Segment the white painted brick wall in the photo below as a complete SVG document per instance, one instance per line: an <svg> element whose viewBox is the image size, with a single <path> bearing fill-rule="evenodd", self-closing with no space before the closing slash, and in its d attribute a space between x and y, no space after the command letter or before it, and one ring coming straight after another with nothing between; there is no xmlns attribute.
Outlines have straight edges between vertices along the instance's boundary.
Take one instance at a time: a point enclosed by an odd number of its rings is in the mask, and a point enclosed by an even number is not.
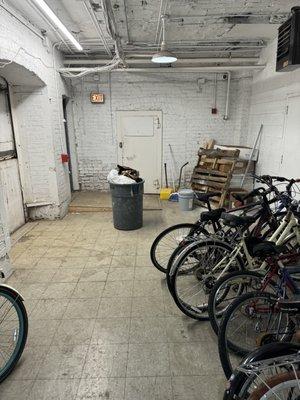
<svg viewBox="0 0 300 400"><path fill-rule="evenodd" d="M285 115L287 100L287 96L294 94L300 95L300 69L290 72L276 72L276 60L277 38L263 50L259 64L266 64L266 68L263 70L254 74L252 90L251 103L249 119L249 130L247 140L248 145L253 145L255 137L262 122L264 126L261 139L259 145L259 159L257 165L257 173L264 174L280 175L281 171L281 158L283 145ZM295 150L295 160L300 158ZM300 166L297 162L298 168L298 174L300 177Z"/></svg>
<svg viewBox="0 0 300 400"><path fill-rule="evenodd" d="M28 71L35 80L44 82L44 87L37 88L26 86L26 77L22 80L22 69L18 78L22 85L12 87L12 100L14 107L15 124L20 136L19 158L20 170L24 172L22 183L26 203L50 203L50 206L31 209L30 213L31 217L37 217L52 218L62 216L66 211L67 205L70 199L70 191L69 178L67 166L61 163L60 154L66 151L62 114L62 94L66 94L67 90L63 81L57 72L55 67L61 65L61 58L59 52L53 49L51 43L44 41L13 17L1 8L0 13L0 60L11 60ZM15 65L11 64L0 70L0 75L8 75L13 85L15 77L10 74L10 69Z"/></svg>
<svg viewBox="0 0 300 400"><path fill-rule="evenodd" d="M227 81L221 81L221 74L218 75L217 93L217 101L218 115L211 115L211 107L213 106L214 74L191 73L187 74L157 74L107 73L99 75L99 81L95 81L93 76L88 76L81 80L72 80L73 102L73 107L76 117L74 127L78 145L79 177L82 189L107 189L106 177L110 169L114 167L117 162L116 110L161 110L163 114L163 161L171 165L170 154L168 144L171 144L175 159L177 176L181 165L186 161L190 162L189 168L185 170L187 179L197 159L197 150L203 143L204 139L215 138L219 144L244 144L248 128L248 112L250 101L251 85L252 77L240 76L233 73L231 90L228 121L223 120L225 109ZM105 94L105 103L101 105L91 104L89 99L90 91L98 91ZM200 91L196 80L204 76L207 80Z"/></svg>

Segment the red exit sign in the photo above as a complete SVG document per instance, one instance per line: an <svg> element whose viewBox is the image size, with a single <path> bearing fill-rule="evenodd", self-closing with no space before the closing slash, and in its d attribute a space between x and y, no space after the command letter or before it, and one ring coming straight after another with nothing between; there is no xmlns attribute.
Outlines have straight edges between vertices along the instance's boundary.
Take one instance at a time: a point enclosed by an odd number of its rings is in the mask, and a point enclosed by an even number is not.
<svg viewBox="0 0 300 400"><path fill-rule="evenodd" d="M91 103L104 103L104 94L102 93L98 93L92 92L90 95L90 99Z"/></svg>

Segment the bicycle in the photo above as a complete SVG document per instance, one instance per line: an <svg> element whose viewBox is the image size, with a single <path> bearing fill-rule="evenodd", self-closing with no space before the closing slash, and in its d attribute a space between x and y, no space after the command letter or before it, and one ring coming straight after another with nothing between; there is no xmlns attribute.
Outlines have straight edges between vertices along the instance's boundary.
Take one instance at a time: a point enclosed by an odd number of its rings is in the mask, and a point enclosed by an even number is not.
<svg viewBox="0 0 300 400"><path fill-rule="evenodd" d="M204 204L208 210L201 213L199 219L194 223L180 223L167 228L156 237L151 246L150 253L150 257L153 264L157 269L164 273L168 272L170 263L170 259L174 260L181 250L193 241L213 235L217 235L221 238L226 238L226 234L231 233L227 230L225 235L224 227L220 222L221 215L225 210L224 208L220 208L213 210L211 206L210 199L220 194L217 192L205 193L195 192L196 199ZM246 205L244 204L247 199L252 198L260 194L263 188L257 188L244 196L234 195L241 205L238 207L227 211L227 212L246 211L260 204L258 202L254 202Z"/></svg>
<svg viewBox="0 0 300 400"><path fill-rule="evenodd" d="M300 394L299 375L300 351L300 345L289 343L272 343L264 346L250 353L236 369L231 376L227 388L224 393L223 400L260 400L275 399L280 400L287 399L291 400L298 399Z"/></svg>
<svg viewBox="0 0 300 400"><path fill-rule="evenodd" d="M270 274L274 274L273 269L277 266L279 271L278 276L277 289L275 294L267 293L262 291L247 293L235 299L228 307L224 314L220 325L218 342L220 359L225 374L228 378L232 371L232 364L229 357L229 349L239 356L244 356L253 349L267 343L278 341L290 341L294 336L298 337L298 329L299 323L298 318L300 311L300 287L293 277L293 274L300 272L299 266L284 266L282 260L287 255L279 255L281 249L272 242L257 245L254 252L257 257L265 258L268 265L270 265ZM288 295L288 289L292 296Z"/></svg>
<svg viewBox="0 0 300 400"><path fill-rule="evenodd" d="M238 216L231 214L222 214L224 222L237 230L236 238L241 238L237 245L232 246L231 244L221 240L213 239L198 241L191 244L182 251L173 263L167 276L168 286L176 304L181 311L192 318L200 320L205 320L209 319L208 310L208 297L215 283L228 272L233 271L243 271L247 265L247 269L253 269L258 268L256 261L252 258L251 248L262 240L257 238L264 226L266 216L271 214L273 218L270 225L275 231L269 240L275 240L279 244L286 244L291 242L296 236L297 242L297 246L300 241L300 233L297 220L293 218L292 213L288 213L288 217L283 219L279 225L276 224L276 220L269 207L270 201L265 197L275 189L272 185L270 189L263 194L263 209L255 215L251 217L247 216ZM249 227L256 221L256 225L250 234ZM276 191L277 196L281 195ZM265 233L263 237L269 235ZM260 266L263 269L265 265Z"/></svg>
<svg viewBox="0 0 300 400"><path fill-rule="evenodd" d="M0 284L0 383L9 376L18 362L23 352L26 343L28 331L28 318L25 306L24 305L22 296L15 290L8 285ZM0 270L0 277L3 278L4 276Z"/></svg>

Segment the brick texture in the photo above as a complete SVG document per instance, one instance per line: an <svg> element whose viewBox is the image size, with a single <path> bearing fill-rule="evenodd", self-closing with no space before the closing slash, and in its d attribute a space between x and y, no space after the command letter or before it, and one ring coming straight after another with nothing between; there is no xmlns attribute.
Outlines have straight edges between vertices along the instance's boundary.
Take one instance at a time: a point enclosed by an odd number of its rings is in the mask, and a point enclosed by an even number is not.
<svg viewBox="0 0 300 400"><path fill-rule="evenodd" d="M185 169L185 179L189 178L193 166L196 161L197 150L206 138L215 138L219 144L241 144L247 136L248 124L248 112L250 101L251 85L252 77L233 74L231 89L229 109L229 121L224 121L227 82L221 79L222 74L218 74L217 91L217 101L218 115L211 115L214 95L214 74L201 74L197 73L181 74L159 74L106 73L99 76L88 76L82 80L72 80L73 106L76 117L74 127L78 145L79 178L82 189L107 189L106 177L109 171L117 163L117 155L116 110L161 110L163 114L163 161L171 164L169 148L168 143L172 145L177 177L181 165L186 161L190 162L189 168ZM91 104L89 98L90 91L98 91L105 94L105 103L100 105ZM196 81L200 78L206 78L205 84L200 86Z"/></svg>

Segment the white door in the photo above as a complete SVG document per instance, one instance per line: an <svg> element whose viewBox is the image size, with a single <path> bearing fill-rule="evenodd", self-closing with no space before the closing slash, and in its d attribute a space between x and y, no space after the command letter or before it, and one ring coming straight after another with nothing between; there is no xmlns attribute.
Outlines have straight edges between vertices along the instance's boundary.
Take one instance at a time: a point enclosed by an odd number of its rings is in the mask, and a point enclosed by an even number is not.
<svg viewBox="0 0 300 400"><path fill-rule="evenodd" d="M25 223L22 193L19 174L19 169L15 146L13 131L8 100L8 93L7 88L0 78L0 182L3 196L6 218L10 232L14 231Z"/></svg>
<svg viewBox="0 0 300 400"><path fill-rule="evenodd" d="M283 148L281 160L281 169L280 174L288 178L300 178L300 96L290 96L287 101L286 116L284 133L283 140Z"/></svg>
<svg viewBox="0 0 300 400"><path fill-rule="evenodd" d="M161 186L161 173L162 163L161 159L162 135L162 111L117 111L117 118L118 152L118 163L135 169L139 171L140 175L145 181L145 193L158 193Z"/></svg>

